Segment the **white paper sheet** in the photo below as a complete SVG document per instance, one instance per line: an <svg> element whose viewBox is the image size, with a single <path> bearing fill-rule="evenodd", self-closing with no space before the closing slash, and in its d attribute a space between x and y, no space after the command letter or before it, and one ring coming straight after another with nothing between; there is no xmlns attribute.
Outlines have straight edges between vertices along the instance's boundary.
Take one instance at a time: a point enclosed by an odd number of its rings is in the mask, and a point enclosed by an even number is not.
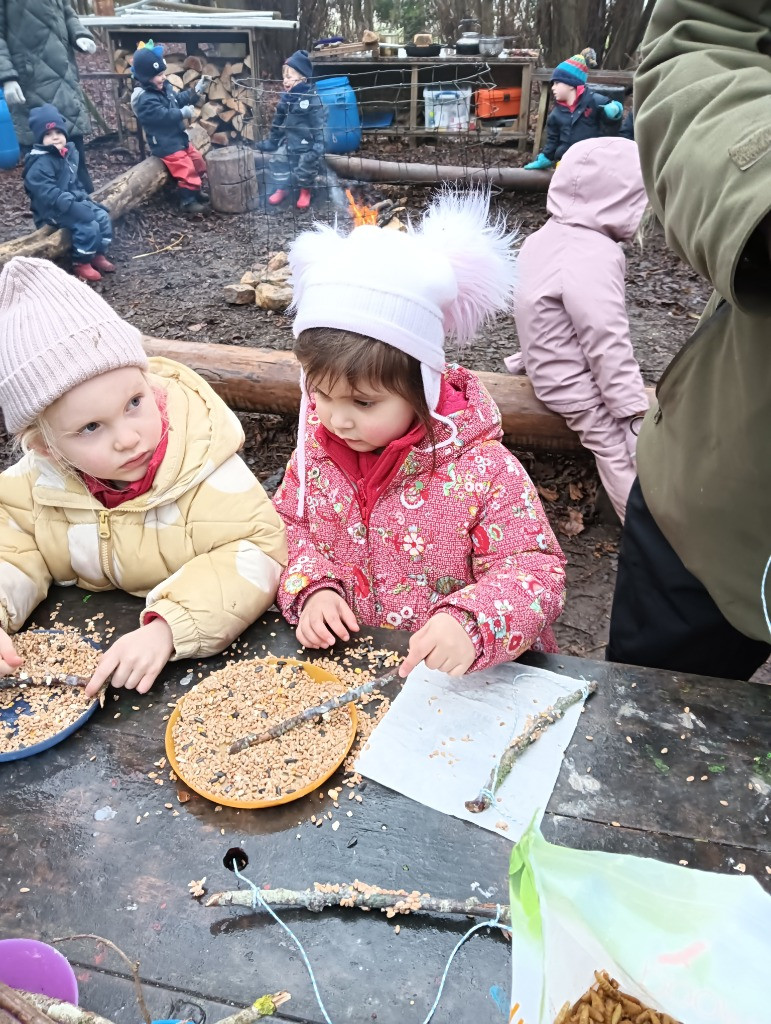
<svg viewBox="0 0 771 1024"><path fill-rule="evenodd" d="M581 687L584 681L511 662L458 678L427 669L423 664L413 671L356 762L357 772L440 812L457 816L518 842L536 812L540 821L557 779L564 754L580 717L582 702L575 704L518 758L491 807L480 813L468 812L463 803L476 797L509 741L524 729L528 716L548 708L556 699Z"/></svg>

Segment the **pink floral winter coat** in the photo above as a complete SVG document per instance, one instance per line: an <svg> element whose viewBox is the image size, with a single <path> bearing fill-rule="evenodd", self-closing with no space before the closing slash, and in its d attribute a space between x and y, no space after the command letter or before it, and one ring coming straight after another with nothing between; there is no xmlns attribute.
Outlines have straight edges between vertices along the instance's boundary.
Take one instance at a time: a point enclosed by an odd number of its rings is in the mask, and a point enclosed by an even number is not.
<svg viewBox="0 0 771 1024"><path fill-rule="evenodd" d="M288 622L297 623L304 600L318 589L332 588L343 596L363 625L419 630L435 612L448 613L463 625L476 646L477 658L470 671L512 659L530 648L554 653L557 649L550 626L562 611L565 587L564 558L532 483L519 461L499 443L502 434L498 409L477 376L459 366L446 371L443 392L454 391L458 442L434 451L419 442L393 457L390 444L378 460L393 460L393 471L372 480L377 468L358 481L350 471L351 459L330 457L325 431L311 407L305 427L307 484L303 517L296 517L299 485L294 454L274 503L288 530L289 562L280 579L277 601Z"/></svg>

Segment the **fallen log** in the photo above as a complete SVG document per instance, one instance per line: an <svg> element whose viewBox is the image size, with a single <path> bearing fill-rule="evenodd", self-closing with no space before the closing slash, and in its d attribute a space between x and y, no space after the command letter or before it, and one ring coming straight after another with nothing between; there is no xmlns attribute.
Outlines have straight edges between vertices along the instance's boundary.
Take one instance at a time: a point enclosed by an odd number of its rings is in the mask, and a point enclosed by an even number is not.
<svg viewBox="0 0 771 1024"><path fill-rule="evenodd" d="M94 201L105 206L114 220L159 190L170 180L168 170L159 158L149 157L120 174L91 195ZM0 267L16 256L35 257L53 260L65 254L70 246L70 232L65 230L46 226L32 233L18 237L0 245ZM190 129L191 142L204 154L211 146L208 134L196 125Z"/></svg>
<svg viewBox="0 0 771 1024"><path fill-rule="evenodd" d="M528 192L547 192L552 175L551 171L526 171L521 168L467 167L376 160L335 154L325 154L328 167L341 177L367 181L431 184L448 180L460 180L491 185L506 189Z"/></svg>
<svg viewBox="0 0 771 1024"><path fill-rule="evenodd" d="M203 376L232 408L244 411L287 413L298 413L300 400L298 364L292 352L144 337L144 346L149 355L168 357L189 366ZM536 398L529 377L481 371L478 375L496 402L501 413L504 435L509 443L521 447L552 451L571 451L581 449L580 440L559 415L552 412Z"/></svg>

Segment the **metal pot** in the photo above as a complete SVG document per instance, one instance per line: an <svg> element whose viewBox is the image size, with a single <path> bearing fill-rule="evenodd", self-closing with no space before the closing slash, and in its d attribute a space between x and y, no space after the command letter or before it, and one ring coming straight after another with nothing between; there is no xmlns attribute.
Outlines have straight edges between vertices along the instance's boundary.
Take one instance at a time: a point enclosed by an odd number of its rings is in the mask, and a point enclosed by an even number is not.
<svg viewBox="0 0 771 1024"><path fill-rule="evenodd" d="M503 37L480 36L479 41L479 53L482 55L492 57L498 56L503 50L505 41Z"/></svg>
<svg viewBox="0 0 771 1024"><path fill-rule="evenodd" d="M481 24L477 19L465 18L459 24L459 30L461 34L455 45L456 55L475 55L479 54L479 43L481 32ZM476 25L476 30L470 30Z"/></svg>

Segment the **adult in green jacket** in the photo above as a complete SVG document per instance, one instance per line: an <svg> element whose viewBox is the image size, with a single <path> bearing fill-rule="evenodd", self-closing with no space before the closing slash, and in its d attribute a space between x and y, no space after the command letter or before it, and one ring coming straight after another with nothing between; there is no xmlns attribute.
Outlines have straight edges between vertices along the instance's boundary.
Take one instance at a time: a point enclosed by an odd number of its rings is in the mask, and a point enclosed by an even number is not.
<svg viewBox="0 0 771 1024"><path fill-rule="evenodd" d="M762 584L771 553L771 0L659 0L653 12L635 82L635 128L647 190L671 246L715 287L695 334L667 368L657 388L657 403L646 417L638 443L638 476L627 508L607 655L612 660L732 678L749 678L771 653ZM765 600L771 608L771 568L765 585Z"/></svg>
<svg viewBox="0 0 771 1024"><path fill-rule="evenodd" d="M74 56L75 49L91 53L96 49L93 38L78 17L70 0L0 0L0 83L10 110L19 144L24 147L32 146L33 140L28 123L29 110L47 103L54 105L64 117L67 125L67 136L79 152L79 179L87 192L93 192L93 185L87 171L83 138L91 129L90 119Z"/></svg>

